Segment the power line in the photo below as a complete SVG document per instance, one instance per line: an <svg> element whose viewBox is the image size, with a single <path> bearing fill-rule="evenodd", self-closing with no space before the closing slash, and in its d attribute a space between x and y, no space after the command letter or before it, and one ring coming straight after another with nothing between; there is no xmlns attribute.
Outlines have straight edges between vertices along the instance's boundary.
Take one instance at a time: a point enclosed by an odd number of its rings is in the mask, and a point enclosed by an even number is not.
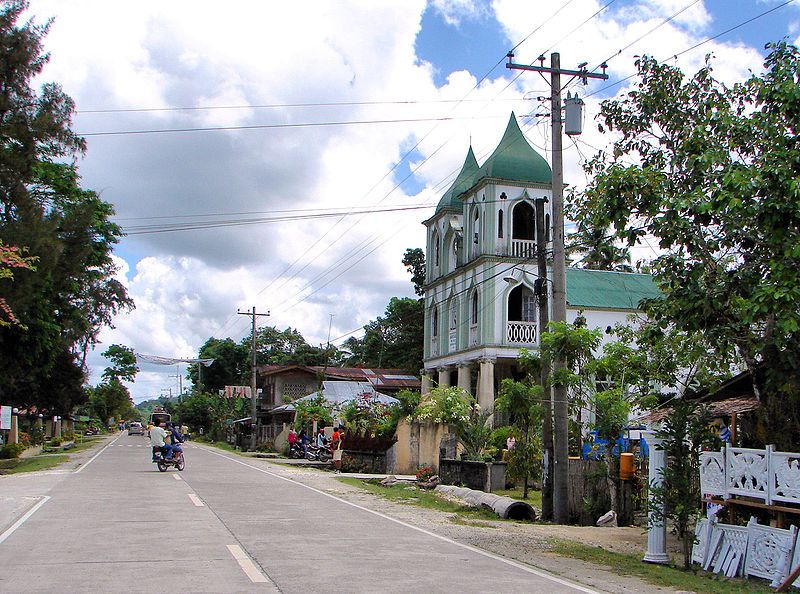
<svg viewBox="0 0 800 594"><path fill-rule="evenodd" d="M158 134L173 133L202 132L269 129L282 129L343 126L362 125L373 125L407 123L459 121L465 119L474 120L475 116L468 117L459 117L417 118L395 119L340 121L312 122L273 124L264 124L233 126L225 126L136 130L98 132L78 133L78 136L87 137ZM481 119L495 119L499 116L482 116Z"/></svg>
<svg viewBox="0 0 800 594"><path fill-rule="evenodd" d="M442 99L410 100L361 101L339 102L319 102L260 104L250 104L207 106L186 106L151 108L111 108L76 110L75 114L100 114L133 113L172 112L185 111L237 110L246 109L272 109L317 107L347 107L368 106L440 104L470 102L483 102L483 99ZM517 99L507 98L509 99L497 99L501 101L516 101Z"/></svg>

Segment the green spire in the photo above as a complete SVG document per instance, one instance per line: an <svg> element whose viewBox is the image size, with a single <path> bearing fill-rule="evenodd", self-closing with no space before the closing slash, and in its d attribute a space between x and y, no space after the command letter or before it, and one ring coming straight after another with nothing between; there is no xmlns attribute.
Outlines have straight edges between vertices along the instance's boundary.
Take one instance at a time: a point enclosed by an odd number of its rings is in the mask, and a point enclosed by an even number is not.
<svg viewBox="0 0 800 594"><path fill-rule="evenodd" d="M474 183L475 175L480 168L474 154L471 145L460 172L451 186L443 195L436 209L436 214L443 210L454 210L461 211L463 204L456 198L461 194L470 188Z"/></svg>
<svg viewBox="0 0 800 594"><path fill-rule="evenodd" d="M513 111L502 139L493 153L481 167L474 179L474 183L483 178L492 178L512 181L546 184L552 184L552 170L545 160L528 142L518 125L515 115Z"/></svg>

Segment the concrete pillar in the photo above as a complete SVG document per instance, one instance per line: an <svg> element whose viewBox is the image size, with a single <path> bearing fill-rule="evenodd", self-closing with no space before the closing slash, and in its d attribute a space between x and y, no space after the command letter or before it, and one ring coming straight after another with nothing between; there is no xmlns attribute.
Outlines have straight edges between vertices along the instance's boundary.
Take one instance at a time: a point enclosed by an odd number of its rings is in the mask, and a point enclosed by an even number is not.
<svg viewBox="0 0 800 594"><path fill-rule="evenodd" d="M54 427L54 437L56 437L60 438L62 435L62 421L60 416L59 415L56 419Z"/></svg>
<svg viewBox="0 0 800 594"><path fill-rule="evenodd" d="M467 362L463 362L458 365L458 387L464 389L467 393L471 393L471 364Z"/></svg>
<svg viewBox="0 0 800 594"><path fill-rule="evenodd" d="M431 373L427 370L423 369L421 372L421 395L424 395L430 393L432 386L432 380Z"/></svg>
<svg viewBox="0 0 800 594"><path fill-rule="evenodd" d="M494 370L495 360L491 359L481 359L478 380L477 399L478 405L483 409L492 408L494 404Z"/></svg>
<svg viewBox="0 0 800 594"><path fill-rule="evenodd" d="M12 409L11 422L9 437L9 443L15 444L19 442L18 419L17 409Z"/></svg>
<svg viewBox="0 0 800 594"><path fill-rule="evenodd" d="M649 468L648 483L651 489L648 496L650 512L647 531L648 535L647 551L643 558L645 562L660 564L666 564L671 561L666 551L666 527L663 517L658 519L654 512L655 506L652 494L652 487L659 487L663 482L663 470L665 466L666 458L665 451L661 449L662 440L656 436L654 431L649 430L640 432L649 447Z"/></svg>
<svg viewBox="0 0 800 594"><path fill-rule="evenodd" d="M447 367L439 367L438 370L438 387L450 387L450 369Z"/></svg>

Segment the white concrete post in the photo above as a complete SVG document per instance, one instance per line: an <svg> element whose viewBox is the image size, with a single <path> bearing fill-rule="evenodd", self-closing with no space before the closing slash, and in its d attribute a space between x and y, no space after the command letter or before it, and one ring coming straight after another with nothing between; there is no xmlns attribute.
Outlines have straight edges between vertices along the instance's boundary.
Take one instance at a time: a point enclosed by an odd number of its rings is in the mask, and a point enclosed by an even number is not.
<svg viewBox="0 0 800 594"><path fill-rule="evenodd" d="M492 408L494 404L494 367L495 361L492 359L482 359L480 362L480 368L479 372L477 396L478 405L484 410L488 408Z"/></svg>
<svg viewBox="0 0 800 594"><path fill-rule="evenodd" d="M458 364L458 387L464 389L467 393L471 393L471 364L466 362Z"/></svg>
<svg viewBox="0 0 800 594"><path fill-rule="evenodd" d="M438 370L438 386L443 388L450 387L450 369L446 367L439 367Z"/></svg>
<svg viewBox="0 0 800 594"><path fill-rule="evenodd" d="M645 440L649 449L648 499L649 507L647 551L642 560L646 562L660 564L665 564L671 562L666 550L666 525L662 516L657 518L654 508L655 504L651 488L661 486L663 482L663 471L666 461L666 453L661 449L662 439L655 436L655 431L647 430L640 433Z"/></svg>

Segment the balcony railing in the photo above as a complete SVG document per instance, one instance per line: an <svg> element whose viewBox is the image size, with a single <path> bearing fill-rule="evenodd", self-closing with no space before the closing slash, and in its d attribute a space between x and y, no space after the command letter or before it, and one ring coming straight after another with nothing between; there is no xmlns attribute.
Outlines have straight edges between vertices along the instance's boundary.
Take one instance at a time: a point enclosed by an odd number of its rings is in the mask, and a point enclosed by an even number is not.
<svg viewBox="0 0 800 594"><path fill-rule="evenodd" d="M508 343L517 344L536 344L536 322L508 321L506 338Z"/></svg>
<svg viewBox="0 0 800 594"><path fill-rule="evenodd" d="M536 246L535 241L529 240L522 240L512 239L511 244L511 256L514 257L530 259L536 257Z"/></svg>
<svg viewBox="0 0 800 594"><path fill-rule="evenodd" d="M434 357L439 355L438 341L438 337L433 337L431 338L430 347L430 354L433 358Z"/></svg>
<svg viewBox="0 0 800 594"><path fill-rule="evenodd" d="M469 345L470 347L478 345L478 328L477 324L470 326L469 331Z"/></svg>

